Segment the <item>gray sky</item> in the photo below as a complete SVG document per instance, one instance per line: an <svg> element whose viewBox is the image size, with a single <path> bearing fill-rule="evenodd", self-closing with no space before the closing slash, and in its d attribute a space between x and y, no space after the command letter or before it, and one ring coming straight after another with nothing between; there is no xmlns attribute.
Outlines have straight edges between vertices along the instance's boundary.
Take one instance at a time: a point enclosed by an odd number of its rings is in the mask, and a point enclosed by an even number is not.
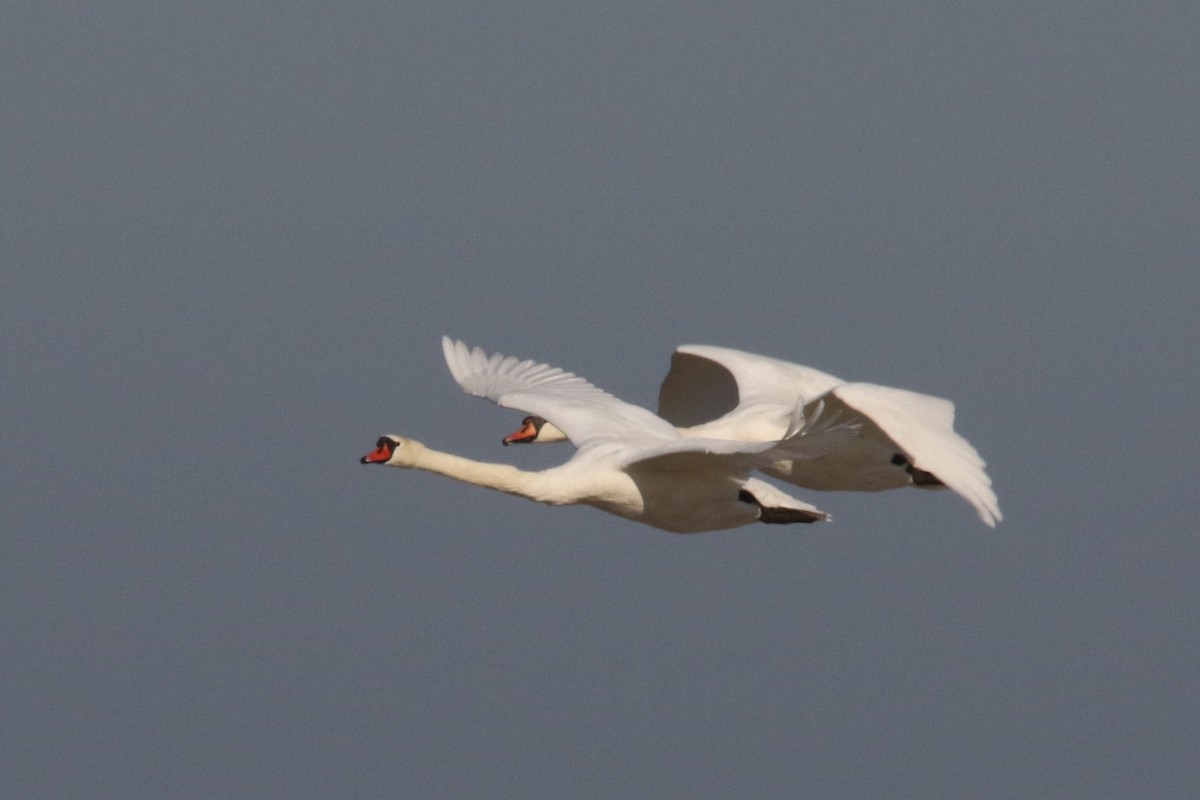
<svg viewBox="0 0 1200 800"><path fill-rule="evenodd" d="M0 52L3 458L0 796L28 798L499 797L862 798L1187 797L1200 781L1197 494L1194 485L1200 176L1200 8L1194 3L702 3L687 4L39 3L6 12ZM987 458L1006 520L992 532L956 497L915 491L867 495L795 492L834 514L832 524L675 537L585 508L551 509L432 476L359 466L379 433L407 433L443 450L535 468L566 459L569 450L499 447L520 416L461 394L441 363L441 334L573 370L628 401L652 406L672 348L689 341L744 348L860 379L948 396L958 404L958 428Z"/></svg>

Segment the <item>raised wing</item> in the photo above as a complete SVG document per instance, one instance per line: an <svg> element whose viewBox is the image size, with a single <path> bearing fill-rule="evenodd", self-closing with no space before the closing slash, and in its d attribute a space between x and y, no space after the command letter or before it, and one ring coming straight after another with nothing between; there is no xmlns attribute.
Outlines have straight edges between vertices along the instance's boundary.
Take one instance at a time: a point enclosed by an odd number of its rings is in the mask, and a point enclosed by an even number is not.
<svg viewBox="0 0 1200 800"><path fill-rule="evenodd" d="M466 393L490 400L498 405L543 417L565 433L576 447L615 440L633 444L644 441L676 440L681 438L674 426L645 409L622 401L570 372L529 360L521 360L496 353L489 356L481 348L470 348L462 342L443 337L443 350L447 365L453 377Z"/></svg>
<svg viewBox="0 0 1200 800"><path fill-rule="evenodd" d="M800 400L812 399L843 383L841 379L815 369L768 357L728 348L700 345L685 345L677 348L672 356L671 367L660 388L658 412L661 417L680 427L692 427L715 420L742 406L754 404L778 404L790 409Z"/></svg>

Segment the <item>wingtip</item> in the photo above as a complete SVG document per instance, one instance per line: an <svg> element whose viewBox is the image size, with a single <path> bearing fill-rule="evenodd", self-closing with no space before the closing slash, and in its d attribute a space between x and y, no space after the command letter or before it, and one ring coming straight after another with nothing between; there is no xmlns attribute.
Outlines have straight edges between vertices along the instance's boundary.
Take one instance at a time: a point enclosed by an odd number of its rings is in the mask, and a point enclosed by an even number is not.
<svg viewBox="0 0 1200 800"><path fill-rule="evenodd" d="M990 502L984 502L974 503L979 518L990 528L995 529L999 523L1004 519L994 495L990 498Z"/></svg>
<svg viewBox="0 0 1200 800"><path fill-rule="evenodd" d="M466 390L463 384L463 377L467 372L466 365L469 360L470 351L463 341L450 338L449 336L442 336L442 343L444 359L448 369L457 384Z"/></svg>

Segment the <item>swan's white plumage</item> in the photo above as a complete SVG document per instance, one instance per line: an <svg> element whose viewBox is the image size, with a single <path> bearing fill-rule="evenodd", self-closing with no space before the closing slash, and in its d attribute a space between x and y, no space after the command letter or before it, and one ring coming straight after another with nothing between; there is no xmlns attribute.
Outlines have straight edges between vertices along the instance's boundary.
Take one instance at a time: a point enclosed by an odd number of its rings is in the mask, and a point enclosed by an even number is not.
<svg viewBox="0 0 1200 800"><path fill-rule="evenodd" d="M543 430L560 432L578 447L570 461L549 470L527 473L508 465L486 464L435 451L411 440L387 436L365 462L417 468L551 504L584 504L677 533L731 528L755 521L792 522L828 518L815 508L750 475L755 469L801 486L819 489L873 491L911 485L933 488L939 481L966 499L991 527L1002 518L979 452L953 430L954 405L945 399L867 383L848 383L812 368L726 348L690 345L677 349L660 393L660 416L611 396L575 374L544 364L486 352L444 337L442 346L451 375L467 393L544 418Z"/></svg>
<svg viewBox="0 0 1200 800"><path fill-rule="evenodd" d="M450 373L467 393L549 419L578 446L572 458L558 467L535 472L522 471L510 465L484 463L437 451L402 436L381 437L375 451L362 462L425 470L466 482L554 505L585 504L662 529L677 532L697 532L731 528L756 522L810 522L829 518L822 512L749 475L751 471L784 458L798 460L820 457L859 433L853 425L826 424L830 419L819 414L788 441L742 442L726 439L686 438L672 425L648 411L619 400L570 372L531 361L489 354L444 337L443 350Z"/></svg>
<svg viewBox="0 0 1200 800"><path fill-rule="evenodd" d="M704 345L682 345L673 352L670 369L660 388L658 413L661 417L682 428L718 420L736 411L735 419L743 431L765 412L789 414L798 401L806 402L843 383L842 379L809 367L728 348Z"/></svg>
<svg viewBox="0 0 1200 800"><path fill-rule="evenodd" d="M1003 518L982 458L971 444L953 430L954 404L943 398L867 383L849 383L819 370L752 353L702 344L678 347L660 391L659 414L682 429L684 436L719 437L754 441L781 437L819 410L834 423L858 424L861 434L824 456L774 465L763 470L790 483L812 489L874 491L912 485L912 476L891 460L899 452L916 468L930 473L972 505L981 519L991 527Z"/></svg>
<svg viewBox="0 0 1200 800"><path fill-rule="evenodd" d="M753 469L783 459L807 460L824 456L859 434L855 425L828 425L829 418L815 415L786 438L787 426L773 439L739 441L727 437L683 436L674 425L645 409L620 400L571 373L539 363L484 352L444 337L443 350L452 376L467 393L487 399L503 407L518 409L547 419L583 452L602 448L625 459L622 463L665 468L694 464L703 459L723 456L730 468Z"/></svg>
<svg viewBox="0 0 1200 800"><path fill-rule="evenodd" d="M647 410L620 400L570 372L543 364L494 354L489 356L480 348L470 348L462 342L443 337L443 350L451 375L466 393L487 399L503 407L518 409L552 420L578 448L596 442L629 438L674 440L681 437L674 426Z"/></svg>
<svg viewBox="0 0 1200 800"><path fill-rule="evenodd" d="M955 412L953 403L944 399L909 391L864 383L845 383L830 392L836 401L841 401L877 426L911 458L915 466L936 476L950 489L969 502L984 522L993 527L1002 517L991 481L985 470L986 464L976 449L964 438L953 430Z"/></svg>

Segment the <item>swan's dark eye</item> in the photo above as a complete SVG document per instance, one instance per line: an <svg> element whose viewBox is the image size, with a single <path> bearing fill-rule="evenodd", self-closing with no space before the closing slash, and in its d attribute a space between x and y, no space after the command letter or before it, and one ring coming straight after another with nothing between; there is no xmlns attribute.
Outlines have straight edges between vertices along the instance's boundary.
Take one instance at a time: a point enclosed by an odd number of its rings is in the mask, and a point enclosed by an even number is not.
<svg viewBox="0 0 1200 800"><path fill-rule="evenodd" d="M385 437L382 437L377 440L376 446L377 448L388 447L392 444L390 440Z"/></svg>

